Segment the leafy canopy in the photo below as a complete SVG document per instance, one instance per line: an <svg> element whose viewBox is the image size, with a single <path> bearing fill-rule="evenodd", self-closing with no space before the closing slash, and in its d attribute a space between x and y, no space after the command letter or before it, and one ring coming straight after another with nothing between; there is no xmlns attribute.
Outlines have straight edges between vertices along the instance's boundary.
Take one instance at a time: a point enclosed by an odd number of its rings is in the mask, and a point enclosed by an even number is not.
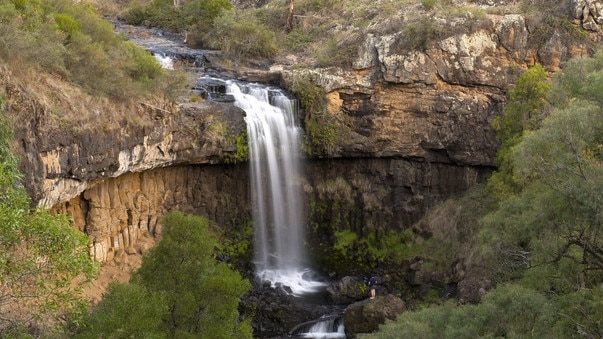
<svg viewBox="0 0 603 339"><path fill-rule="evenodd" d="M114 284L100 303L87 318L84 326L79 329L78 337L142 337L163 338L184 337L207 338L251 338L252 334L250 322L239 318L238 307L240 299L251 287L250 283L225 264L216 261L214 251L218 244L218 238L210 222L203 218L184 214L179 212L170 212L162 218L163 238L144 258L141 268L136 272L129 284Z"/></svg>

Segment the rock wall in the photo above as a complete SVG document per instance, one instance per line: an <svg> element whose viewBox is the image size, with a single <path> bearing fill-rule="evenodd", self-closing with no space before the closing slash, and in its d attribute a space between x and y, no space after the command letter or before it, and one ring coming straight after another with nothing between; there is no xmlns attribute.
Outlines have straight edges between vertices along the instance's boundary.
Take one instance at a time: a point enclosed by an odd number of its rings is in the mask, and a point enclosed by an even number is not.
<svg viewBox="0 0 603 339"><path fill-rule="evenodd" d="M355 158L357 159L320 160L310 161L307 165L307 177L308 183L304 185L307 198L308 224L319 224L337 230L347 229L366 235L375 231L382 232L386 230L402 230L411 226L421 218L426 210L443 200L461 193L480 182L484 181L491 172L491 168L411 160L398 158Z"/></svg>
<svg viewBox="0 0 603 339"><path fill-rule="evenodd" d="M285 84L292 84L299 76L309 77L328 91L328 111L350 134L339 142L337 149L330 155L334 157L402 157L425 161L474 166L493 166L498 144L490 122L502 112L502 108L507 99L507 92L526 69L538 62L551 72L558 71L563 64L572 58L586 56L594 51L592 40L570 36L571 32L553 29L536 39L531 35L535 24L518 14L491 15L481 19L479 27L471 28L471 18L462 17L454 20L434 19L432 24L444 32L442 38L428 42L421 48L409 48L406 33L402 28L397 33L382 35L368 34L360 46L352 68L288 69L281 65L272 68L282 70Z"/></svg>
<svg viewBox="0 0 603 339"><path fill-rule="evenodd" d="M146 236L156 236L161 233L160 219L167 211L175 210L204 216L223 226L236 230L249 220L249 202L248 169L247 165L222 165L218 166L196 165L174 166L133 173L127 173L115 178L106 179L88 188L82 193L68 201L55 205L54 211L70 215L73 221L73 225L91 237L91 251L97 261L111 261L115 254L121 251L136 251L136 243L139 238Z"/></svg>

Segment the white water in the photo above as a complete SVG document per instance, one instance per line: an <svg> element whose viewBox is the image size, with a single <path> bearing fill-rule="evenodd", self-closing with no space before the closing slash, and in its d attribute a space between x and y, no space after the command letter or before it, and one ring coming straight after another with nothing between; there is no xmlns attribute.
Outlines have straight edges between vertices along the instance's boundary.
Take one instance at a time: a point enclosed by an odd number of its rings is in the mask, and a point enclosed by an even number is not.
<svg viewBox="0 0 603 339"><path fill-rule="evenodd" d="M297 126L295 117L296 101L287 97L279 90L251 84L243 85L227 81L227 93L234 97L235 105L245 110L249 145L254 237L254 258L257 276L264 281L268 281L274 286L281 284L289 287L295 296L315 292L326 285L312 279L313 273L309 268L305 249L304 218L302 214L300 151L301 129Z"/></svg>
<svg viewBox="0 0 603 339"><path fill-rule="evenodd" d="M322 339L339 339L346 338L344 326L342 321L337 327L337 331L333 333L333 321L325 321L323 322L319 322L315 324L305 333L301 335L303 338Z"/></svg>
<svg viewBox="0 0 603 339"><path fill-rule="evenodd" d="M168 69L174 69L174 66L172 58L166 55L154 54L154 56L163 68Z"/></svg>

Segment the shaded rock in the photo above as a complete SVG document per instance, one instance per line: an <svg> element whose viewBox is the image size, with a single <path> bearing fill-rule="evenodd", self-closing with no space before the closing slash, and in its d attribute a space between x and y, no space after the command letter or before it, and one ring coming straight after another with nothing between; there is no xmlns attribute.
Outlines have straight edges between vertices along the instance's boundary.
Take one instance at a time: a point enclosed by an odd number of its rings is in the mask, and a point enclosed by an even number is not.
<svg viewBox="0 0 603 339"><path fill-rule="evenodd" d="M370 333L378 330L379 325L384 324L386 320L395 320L398 315L405 311L405 304L401 299L393 295L389 294L384 296L378 296L374 299L367 299L353 304L347 307L344 313L344 321L345 331L347 338L355 338L357 334L364 333Z"/></svg>
<svg viewBox="0 0 603 339"><path fill-rule="evenodd" d="M357 277L346 276L340 280L329 285L326 289L327 297L335 304L345 304L364 299L367 297L367 287L363 280Z"/></svg>
<svg viewBox="0 0 603 339"><path fill-rule="evenodd" d="M269 283L261 283L256 281L254 285L254 289L242 298L239 309L243 316L253 316L252 325L254 332L254 337L267 338L273 338L281 336L300 324L319 318L325 314L331 313L330 307L309 302L294 296L282 286L271 287Z"/></svg>

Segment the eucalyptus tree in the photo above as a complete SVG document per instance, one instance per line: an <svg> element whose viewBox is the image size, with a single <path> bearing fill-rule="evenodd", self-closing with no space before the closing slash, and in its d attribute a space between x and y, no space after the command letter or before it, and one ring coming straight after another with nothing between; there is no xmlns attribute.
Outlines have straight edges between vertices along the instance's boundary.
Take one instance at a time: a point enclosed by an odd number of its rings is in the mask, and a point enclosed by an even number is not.
<svg viewBox="0 0 603 339"><path fill-rule="evenodd" d="M241 318L238 311L238 306L241 296L251 288L251 284L226 264L216 260L215 251L219 244L217 236L209 221L203 218L176 212L170 212L162 218L163 232L162 239L143 259L142 265L128 284L113 284L102 300L85 319L74 335L79 338L101 338L124 337L155 338L252 338L251 320Z"/></svg>
<svg viewBox="0 0 603 339"><path fill-rule="evenodd" d="M553 108L549 115L538 129L524 133L522 141L510 149L509 159L512 164L512 178L520 190L515 194L511 194L501 201L498 209L486 217L482 239L507 262L522 270L528 268L527 275L538 277L535 286L567 292L597 286L603 282L603 95L603 53L595 57L571 61L561 74L556 75L550 98Z"/></svg>

